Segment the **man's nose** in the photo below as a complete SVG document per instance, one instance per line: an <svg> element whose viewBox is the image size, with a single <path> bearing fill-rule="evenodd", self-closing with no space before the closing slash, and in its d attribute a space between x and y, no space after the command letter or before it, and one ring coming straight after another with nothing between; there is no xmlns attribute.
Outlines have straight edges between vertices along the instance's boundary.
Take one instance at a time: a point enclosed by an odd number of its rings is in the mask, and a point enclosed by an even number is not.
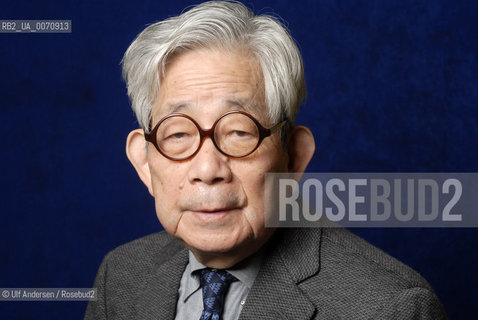
<svg viewBox="0 0 478 320"><path fill-rule="evenodd" d="M191 159L191 166L188 173L188 178L191 183L195 183L200 182L208 184L214 184L222 182L230 182L232 179L232 173L229 166L229 158L218 150L210 138L206 138L197 154Z"/></svg>

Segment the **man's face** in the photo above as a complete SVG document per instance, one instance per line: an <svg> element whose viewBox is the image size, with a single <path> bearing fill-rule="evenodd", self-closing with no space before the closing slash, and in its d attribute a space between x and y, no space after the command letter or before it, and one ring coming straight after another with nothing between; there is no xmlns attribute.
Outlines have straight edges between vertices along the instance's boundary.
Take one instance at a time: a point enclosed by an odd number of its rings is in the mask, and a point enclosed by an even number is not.
<svg viewBox="0 0 478 320"><path fill-rule="evenodd" d="M151 185L158 218L167 232L181 239L195 252L206 254L219 254L251 251L256 250L270 237L272 230L264 227L264 173L269 172L287 172L288 157L281 145L278 133L265 139L255 152L244 158L230 158L220 153L209 138L205 140L199 152L191 159L184 161L172 161L161 155L150 142L148 148L148 163L151 176ZM203 129L210 129L218 117L231 110L242 110L252 114L265 128L274 125L268 120L265 102L263 79L257 61L247 54L240 51L232 52L215 49L200 49L178 54L168 62L165 75L161 82L160 95L154 105L152 119L153 126L163 117L174 112L184 113L195 119Z"/></svg>

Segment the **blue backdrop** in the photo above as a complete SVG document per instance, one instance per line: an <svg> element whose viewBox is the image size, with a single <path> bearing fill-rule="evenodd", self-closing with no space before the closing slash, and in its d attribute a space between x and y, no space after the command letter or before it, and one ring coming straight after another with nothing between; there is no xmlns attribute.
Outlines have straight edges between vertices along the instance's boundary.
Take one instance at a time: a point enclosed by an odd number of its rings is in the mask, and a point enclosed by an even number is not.
<svg viewBox="0 0 478 320"><path fill-rule="evenodd" d="M1 1L0 19L72 19L72 34L0 34L0 135L1 139L0 214L0 287L91 287L102 256L118 245L161 229L154 212L153 201L125 157L124 145L128 132L137 126L127 98L119 64L125 49L146 24L177 14L196 1L46 1ZM315 135L318 148L308 172L478 172L478 36L478 1L417 0L361 1L331 0L292 2L257 0L244 2L257 12L278 14L286 21L304 56L309 95L297 122L310 127ZM468 319L477 315L476 306L478 229L354 229L358 234L417 270L431 283L452 319ZM0 302L0 319L78 319L83 317L87 302Z"/></svg>

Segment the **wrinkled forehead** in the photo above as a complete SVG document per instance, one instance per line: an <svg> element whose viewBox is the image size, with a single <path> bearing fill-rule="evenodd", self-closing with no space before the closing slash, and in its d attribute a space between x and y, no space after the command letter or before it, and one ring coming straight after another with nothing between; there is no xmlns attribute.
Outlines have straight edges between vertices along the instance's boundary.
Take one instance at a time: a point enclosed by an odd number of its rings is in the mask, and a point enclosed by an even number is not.
<svg viewBox="0 0 478 320"><path fill-rule="evenodd" d="M192 50L183 50L170 55L160 71L160 85L158 94L153 106L153 122L157 121L168 114L180 112L188 114L192 116L207 113L218 115L233 109L242 110L249 113L263 121L268 122L264 88L264 81L261 67L256 57L249 51L240 47L229 49L214 47L212 48L200 48Z"/></svg>

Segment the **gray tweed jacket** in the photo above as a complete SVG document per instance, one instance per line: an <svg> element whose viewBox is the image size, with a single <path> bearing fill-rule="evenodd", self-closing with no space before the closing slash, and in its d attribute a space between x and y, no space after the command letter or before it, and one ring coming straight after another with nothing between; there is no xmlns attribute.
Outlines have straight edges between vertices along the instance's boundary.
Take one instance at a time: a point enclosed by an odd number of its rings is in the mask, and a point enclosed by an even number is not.
<svg viewBox="0 0 478 320"><path fill-rule="evenodd" d="M279 229L269 243L261 268L240 315L240 320L253 319L399 319L446 319L445 311L430 286L418 273L346 230L339 228L313 229ZM123 245L109 253L102 262L94 285L98 290L98 301L89 303L84 319L174 319L179 283L188 260L188 251L181 243L164 232L159 232Z"/></svg>

